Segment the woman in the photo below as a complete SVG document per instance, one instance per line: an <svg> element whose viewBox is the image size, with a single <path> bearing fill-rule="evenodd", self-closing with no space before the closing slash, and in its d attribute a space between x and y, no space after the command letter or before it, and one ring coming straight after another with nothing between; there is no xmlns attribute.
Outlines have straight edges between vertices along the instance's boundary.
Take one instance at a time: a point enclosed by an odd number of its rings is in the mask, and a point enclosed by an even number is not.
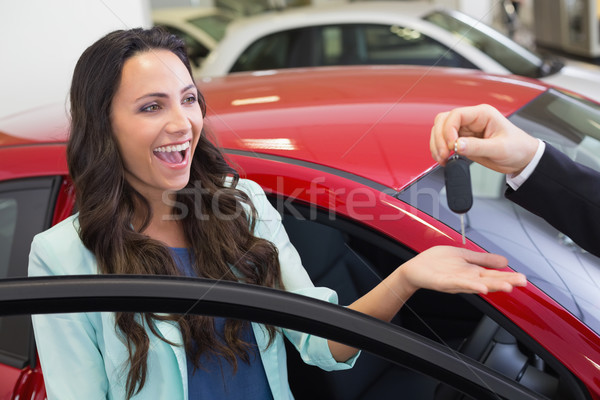
<svg viewBox="0 0 600 400"><path fill-rule="evenodd" d="M240 178L203 133L204 100L196 88L182 41L157 28L111 32L87 49L76 64L70 95L72 121L67 153L70 172L76 190L79 213L33 239L29 275L94 274L156 274L197 276L237 281L283 289L333 302L337 295L327 288L314 288L276 213L257 184ZM205 398L292 398L287 381L283 335L293 342L305 361L329 370L351 368L358 350L306 334L232 320L195 316L118 313L91 313L32 317L49 399L135 398L170 399ZM507 262L503 257L440 246L424 252L397 269L377 287L349 307L389 321L413 292L423 287L450 292L509 291L525 282L523 275L479 267L503 268ZM181 209L195 210L183 215Z"/></svg>

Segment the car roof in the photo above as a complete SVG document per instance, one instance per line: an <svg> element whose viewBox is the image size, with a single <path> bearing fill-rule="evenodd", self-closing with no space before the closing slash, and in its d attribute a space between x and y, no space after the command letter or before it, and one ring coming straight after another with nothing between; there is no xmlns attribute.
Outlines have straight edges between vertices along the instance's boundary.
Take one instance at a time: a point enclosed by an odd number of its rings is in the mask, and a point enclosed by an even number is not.
<svg viewBox="0 0 600 400"><path fill-rule="evenodd" d="M345 67L320 67L232 74L217 78L207 78L197 83L207 102L207 126L217 134L221 147L245 152L254 156L271 155L331 168L365 178L399 191L436 165L429 152L429 136L435 115L456 107L487 103L496 107L505 115L511 114L548 88L538 81L518 77L489 75L479 71L443 68L394 66L349 66Z"/></svg>
<svg viewBox="0 0 600 400"><path fill-rule="evenodd" d="M184 22L194 18L215 15L225 15L229 16L229 14L216 7L189 7L184 6L180 7L157 8L151 12L153 20L158 21L165 22L169 21Z"/></svg>
<svg viewBox="0 0 600 400"><path fill-rule="evenodd" d="M250 26L257 27L261 26L268 27L262 24L268 24L272 26L306 26L312 24L318 24L333 20L339 22L347 20L346 22L357 21L363 22L373 17L375 21L386 20L390 17L397 20L410 19L418 19L430 12L441 7L422 2L402 2L370 1L368 2L334 3L334 4L313 5L277 10L239 19L233 22L228 29L233 30L240 30Z"/></svg>

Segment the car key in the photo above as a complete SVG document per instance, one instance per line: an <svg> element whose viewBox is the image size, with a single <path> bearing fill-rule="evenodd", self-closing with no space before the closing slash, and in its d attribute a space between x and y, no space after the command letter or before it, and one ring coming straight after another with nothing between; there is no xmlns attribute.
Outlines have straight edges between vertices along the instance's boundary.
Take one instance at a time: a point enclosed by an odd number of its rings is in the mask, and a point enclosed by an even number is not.
<svg viewBox="0 0 600 400"><path fill-rule="evenodd" d="M471 209L473 201L471 182L469 167L469 163L467 159L458 155L457 150L457 143L455 143L454 153L448 161L444 170L444 175L447 197L448 206L454 212L460 215L462 242L464 246L465 242L465 231L464 214Z"/></svg>

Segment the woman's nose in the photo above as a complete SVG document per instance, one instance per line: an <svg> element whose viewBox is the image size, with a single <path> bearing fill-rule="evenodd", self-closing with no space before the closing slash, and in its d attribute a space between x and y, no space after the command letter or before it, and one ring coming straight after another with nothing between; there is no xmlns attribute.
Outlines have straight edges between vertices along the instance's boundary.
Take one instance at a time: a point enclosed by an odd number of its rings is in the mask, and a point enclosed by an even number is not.
<svg viewBox="0 0 600 400"><path fill-rule="evenodd" d="M170 112L167 123L166 128L167 133L172 134L184 134L188 132L191 128L191 123L187 115L180 105L179 107L173 107Z"/></svg>

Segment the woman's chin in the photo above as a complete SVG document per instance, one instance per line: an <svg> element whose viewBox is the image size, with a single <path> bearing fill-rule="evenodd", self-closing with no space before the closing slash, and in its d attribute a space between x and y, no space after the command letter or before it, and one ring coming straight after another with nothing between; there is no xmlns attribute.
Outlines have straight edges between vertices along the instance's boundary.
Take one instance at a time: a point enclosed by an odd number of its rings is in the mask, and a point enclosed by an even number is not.
<svg viewBox="0 0 600 400"><path fill-rule="evenodd" d="M189 180L189 176L184 179L176 180L171 182L170 184L170 188L166 189L174 192L179 191L180 191L188 186Z"/></svg>

